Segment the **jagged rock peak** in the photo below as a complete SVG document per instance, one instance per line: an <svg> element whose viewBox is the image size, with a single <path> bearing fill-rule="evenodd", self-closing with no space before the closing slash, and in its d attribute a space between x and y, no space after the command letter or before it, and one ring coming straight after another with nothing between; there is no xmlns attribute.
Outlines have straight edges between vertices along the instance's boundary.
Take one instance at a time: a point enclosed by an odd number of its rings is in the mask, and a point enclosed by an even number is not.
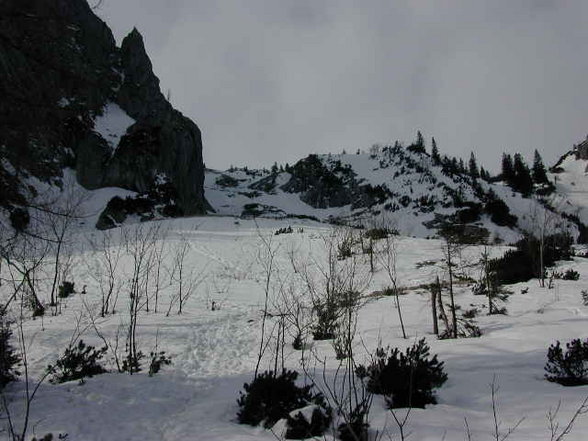
<svg viewBox="0 0 588 441"><path fill-rule="evenodd" d="M138 29L134 28L123 40L120 49L122 69L124 73L124 82L118 95L118 101L128 114L136 119L145 118L161 118L163 113L171 111L172 107L161 93L159 80L153 72L152 64L145 49L143 38Z"/></svg>
<svg viewBox="0 0 588 441"><path fill-rule="evenodd" d="M91 189L107 186L121 187L140 192L148 191L163 175L177 191L179 208L186 214L201 213L207 206L203 192L204 169L200 131L194 123L173 108L162 94L140 32L134 28L117 49L111 29L92 10L86 0L2 0L0 4L0 93L3 97L0 104L0 185L15 190L8 195L0 195L0 206L8 207L23 203L24 194L26 186L10 170L17 169L21 175L28 174L50 183L57 183L65 166L76 168L79 183Z"/></svg>

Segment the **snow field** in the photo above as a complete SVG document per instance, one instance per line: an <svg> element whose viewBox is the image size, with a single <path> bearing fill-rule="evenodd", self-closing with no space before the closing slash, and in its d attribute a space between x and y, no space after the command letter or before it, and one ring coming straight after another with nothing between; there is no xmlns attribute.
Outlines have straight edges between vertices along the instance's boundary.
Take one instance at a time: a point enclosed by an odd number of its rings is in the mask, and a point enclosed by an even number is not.
<svg viewBox="0 0 588 441"><path fill-rule="evenodd" d="M292 253L309 264L325 260L324 239L331 227L307 221L269 220L246 220L215 216L148 223L124 228L147 228L158 223L166 249L164 266L170 266L175 250L186 242L190 245L186 258L186 270L207 274L178 315L175 306L166 318L169 301L178 288L164 269L159 313L142 311L137 334L141 351L147 354L156 347L172 356L173 364L151 379L145 372L134 375L111 373L89 379L82 386L75 382L60 385L42 384L33 404L31 419L34 434L65 432L74 440L274 440L272 432L235 423L238 392L252 378L258 349L264 294L264 271L258 256L263 256L262 235L277 251L270 292L274 297L281 287L297 279L290 261ZM439 404L412 410L408 425L411 440L464 440L464 417L477 440L491 439L493 425L489 383L496 379L501 424L504 429L525 417L510 440L550 439L545 415L550 408L562 403L559 419L564 422L588 393L588 387L565 388L542 379L547 347L557 339L586 338L587 307L582 304L580 291L588 288L588 260L577 258L560 266L580 271L579 282L557 281L554 289L539 288L537 280L509 287L513 293L506 304L508 315L485 316L485 298L472 295L469 287L461 284L456 292L456 302L465 310L475 306L482 311L476 320L484 334L481 338L438 341L431 333L430 293L418 287L445 275L438 262L441 257L441 241L401 237L397 239L398 283L408 289L400 300L409 339L402 339L393 297L372 296L359 313L356 349L360 362L380 344L403 348L425 336L433 353L446 363L447 383L437 392ZM88 294L76 294L64 301L61 314L24 322L31 373L36 378L64 351L77 327L86 343L101 346L88 317L93 316L100 331L111 341L127 322L128 294L124 291L131 272L131 259L125 253L122 230L111 230L113 247L120 247L119 279L122 284L115 314L99 317L100 288L90 274L97 254L88 244L88 236L99 238L102 232L80 230L74 236L72 246L74 262L72 276L78 292L84 284ZM371 413L371 428L397 437L397 429L380 396L375 398ZM23 386L21 381L9 385L6 392L15 416L19 415ZM337 365L330 342L313 342L317 352L328 360L329 372ZM384 271L377 270L364 293L382 290L388 283ZM580 418L568 440L585 440L588 420ZM287 367L300 370L300 352L287 347ZM479 258L480 248L472 247L464 251L462 261L473 262ZM274 237L273 231L291 225L295 232ZM497 256L506 248L498 246L491 251ZM212 300L221 308L212 312ZM370 267L365 258L361 266ZM476 269L469 270L475 279ZM270 366L265 359L262 368Z"/></svg>

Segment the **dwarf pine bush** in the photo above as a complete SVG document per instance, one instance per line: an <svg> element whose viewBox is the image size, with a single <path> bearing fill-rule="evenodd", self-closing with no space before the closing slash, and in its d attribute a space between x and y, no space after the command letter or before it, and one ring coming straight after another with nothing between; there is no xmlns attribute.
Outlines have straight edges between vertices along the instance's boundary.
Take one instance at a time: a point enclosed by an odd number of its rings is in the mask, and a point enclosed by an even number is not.
<svg viewBox="0 0 588 441"><path fill-rule="evenodd" d="M430 349L424 338L409 347L403 354L397 347L390 352L390 348L378 348L372 364L367 367L362 366L358 368L357 375L362 379L367 380L367 389L370 393L385 395L387 404L391 408L414 407L424 408L426 404L436 404L434 390L442 386L447 379L443 362L438 361L437 354L430 358Z"/></svg>

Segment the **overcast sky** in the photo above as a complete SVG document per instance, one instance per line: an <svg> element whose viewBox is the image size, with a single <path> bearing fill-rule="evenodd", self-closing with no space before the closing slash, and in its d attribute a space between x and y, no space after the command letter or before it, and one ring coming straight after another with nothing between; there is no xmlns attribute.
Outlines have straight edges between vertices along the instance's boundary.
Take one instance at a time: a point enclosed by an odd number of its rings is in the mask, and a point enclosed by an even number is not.
<svg viewBox="0 0 588 441"><path fill-rule="evenodd" d="M204 157L208 167L225 169L230 165L269 166L275 161L292 163L310 153L352 151L378 143L413 140L419 128L428 140L434 136L442 153L466 157L473 149L484 166L497 169L502 151L519 151L530 157L536 147L549 164L588 134L588 0L553 0L353 0L104 0L97 13L111 26L118 42L135 26L141 31L164 92L170 91L172 104L198 124L203 133Z"/></svg>

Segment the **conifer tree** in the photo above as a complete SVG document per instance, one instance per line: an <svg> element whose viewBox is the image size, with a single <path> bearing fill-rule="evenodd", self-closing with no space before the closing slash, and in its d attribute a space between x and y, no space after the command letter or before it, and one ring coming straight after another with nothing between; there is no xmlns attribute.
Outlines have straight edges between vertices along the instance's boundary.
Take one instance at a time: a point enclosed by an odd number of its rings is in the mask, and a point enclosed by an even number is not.
<svg viewBox="0 0 588 441"><path fill-rule="evenodd" d="M472 151L471 154L469 162L469 173L472 178L476 179L481 176L480 175L478 168L477 162L475 156L475 155Z"/></svg>
<svg viewBox="0 0 588 441"><path fill-rule="evenodd" d="M534 155L534 159L532 171L532 177L535 184L548 184L549 182L547 176L545 167L542 160L541 156L537 150L535 150Z"/></svg>
<svg viewBox="0 0 588 441"><path fill-rule="evenodd" d="M454 157L451 159L451 163L450 170L452 174L457 174L459 171L459 165L458 161L456 157Z"/></svg>
<svg viewBox="0 0 588 441"><path fill-rule="evenodd" d="M417 139L415 143L415 144L419 151L425 152L425 143L424 138L421 132L419 131L417 131Z"/></svg>
<svg viewBox="0 0 588 441"><path fill-rule="evenodd" d="M513 161L511 155L503 152L502 161L502 174L501 172L502 179L507 185L512 186L514 181L514 170Z"/></svg>
<svg viewBox="0 0 588 441"><path fill-rule="evenodd" d="M439 165L441 161L441 160L437 146L434 136L432 139L431 157L434 165Z"/></svg>
<svg viewBox="0 0 588 441"><path fill-rule="evenodd" d="M531 195L533 188L533 183L529 169L520 153L516 153L514 156L514 162L513 166L515 179L512 188L516 190L521 192L525 196Z"/></svg>
<svg viewBox="0 0 588 441"><path fill-rule="evenodd" d="M417 153L426 153L424 137L420 131L417 131L417 138L414 143L407 147L407 150Z"/></svg>
<svg viewBox="0 0 588 441"><path fill-rule="evenodd" d="M489 180L489 176L487 171L483 168L485 167L480 167L480 178L483 180L487 181Z"/></svg>

